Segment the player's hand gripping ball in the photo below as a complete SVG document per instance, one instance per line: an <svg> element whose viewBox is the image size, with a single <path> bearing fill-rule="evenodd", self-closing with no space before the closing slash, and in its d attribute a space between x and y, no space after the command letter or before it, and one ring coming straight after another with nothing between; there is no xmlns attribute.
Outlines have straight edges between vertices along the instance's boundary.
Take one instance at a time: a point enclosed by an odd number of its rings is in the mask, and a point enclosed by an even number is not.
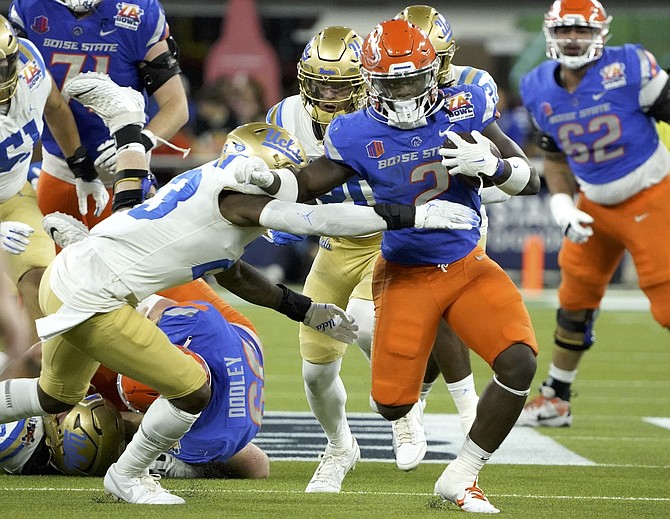
<svg viewBox="0 0 670 519"><path fill-rule="evenodd" d="M489 187L494 185L490 177L482 174L476 177L460 174L452 175L461 182L465 183L470 186L476 188L480 188L480 178L481 178L481 187ZM476 145L477 142L470 132L455 132L459 137L468 143ZM450 150L455 150L460 147L447 136L441 147ZM498 159L502 158L500 151L494 143L484 137L488 141L491 153Z"/></svg>

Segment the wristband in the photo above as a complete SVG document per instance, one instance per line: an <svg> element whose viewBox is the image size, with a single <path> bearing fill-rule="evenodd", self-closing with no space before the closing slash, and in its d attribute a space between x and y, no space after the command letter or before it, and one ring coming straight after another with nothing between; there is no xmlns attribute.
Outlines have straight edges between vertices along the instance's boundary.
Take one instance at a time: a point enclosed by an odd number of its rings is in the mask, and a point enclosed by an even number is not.
<svg viewBox="0 0 670 519"><path fill-rule="evenodd" d="M416 209L414 206L399 204L389 204L384 203L373 206L374 211L387 223L387 230L394 230L406 228L411 228L415 227L415 221Z"/></svg>
<svg viewBox="0 0 670 519"><path fill-rule="evenodd" d="M280 184L276 194L270 195L277 199L292 202L297 201L299 192L298 184L296 176L291 169L283 168L281 169L272 170L279 178Z"/></svg>
<svg viewBox="0 0 670 519"><path fill-rule="evenodd" d="M501 162L507 162L510 166L511 171L509 177L503 182L496 184L499 189L508 194L513 195L519 194L527 185L531 177L531 172L529 164L523 159L519 157L510 157Z"/></svg>
<svg viewBox="0 0 670 519"><path fill-rule="evenodd" d="M281 283L276 285L282 290L282 299L278 308L277 311L285 315L294 321L303 322L312 303L312 300L308 297L293 291Z"/></svg>
<svg viewBox="0 0 670 519"><path fill-rule="evenodd" d="M75 178L81 179L89 183L99 177L92 160L88 157L87 150L84 146L79 146L71 157L66 158L67 165L73 173Z"/></svg>

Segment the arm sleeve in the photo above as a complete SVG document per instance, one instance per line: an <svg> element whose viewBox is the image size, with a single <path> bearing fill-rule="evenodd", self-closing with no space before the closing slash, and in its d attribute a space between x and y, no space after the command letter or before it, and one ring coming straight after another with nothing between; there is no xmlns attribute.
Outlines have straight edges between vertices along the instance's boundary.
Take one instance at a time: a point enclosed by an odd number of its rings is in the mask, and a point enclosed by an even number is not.
<svg viewBox="0 0 670 519"><path fill-rule="evenodd" d="M264 227L291 233L309 235L344 236L354 236L387 230L387 225L384 219L375 212L374 208L349 204L339 204L313 205L291 203L278 200L273 200L264 207L259 218L260 225Z"/></svg>

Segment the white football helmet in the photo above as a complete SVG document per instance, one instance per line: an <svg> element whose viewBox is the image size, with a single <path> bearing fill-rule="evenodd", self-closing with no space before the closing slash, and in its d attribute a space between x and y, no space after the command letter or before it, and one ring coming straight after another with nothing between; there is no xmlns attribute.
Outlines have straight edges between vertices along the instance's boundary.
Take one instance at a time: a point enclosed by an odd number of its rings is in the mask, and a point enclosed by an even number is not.
<svg viewBox="0 0 670 519"><path fill-rule="evenodd" d="M548 58L558 61L569 69L577 69L600 58L609 32L609 27L612 17L607 15L599 0L556 0L544 17L543 29L546 41L546 54ZM557 29L574 27L589 28L589 37L579 38L567 38L556 34Z"/></svg>
<svg viewBox="0 0 670 519"><path fill-rule="evenodd" d="M362 54L361 72L368 88L372 108L386 119L389 125L403 129L415 128L426 124L426 117L435 105L438 93L437 75L440 65L440 61L433 46L425 32L406 20L396 19L385 21L377 25L366 38L363 45Z"/></svg>
<svg viewBox="0 0 670 519"><path fill-rule="evenodd" d="M84 14L89 12L93 10L102 0L54 0L64 5L77 14Z"/></svg>

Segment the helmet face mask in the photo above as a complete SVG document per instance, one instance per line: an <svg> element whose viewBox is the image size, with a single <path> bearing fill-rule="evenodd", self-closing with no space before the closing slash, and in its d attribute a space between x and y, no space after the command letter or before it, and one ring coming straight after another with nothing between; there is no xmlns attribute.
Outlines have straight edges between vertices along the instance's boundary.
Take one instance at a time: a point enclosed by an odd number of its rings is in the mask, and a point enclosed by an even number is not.
<svg viewBox="0 0 670 519"><path fill-rule="evenodd" d="M611 20L598 0L557 0L552 5L550 9L545 15L543 27L546 41L546 54L548 58L558 61L569 69L578 69L600 58L609 33L609 25Z"/></svg>
<svg viewBox="0 0 670 519"><path fill-rule="evenodd" d="M221 159L225 159L230 155L240 155L255 156L264 160L270 169L297 167L302 167L307 164L306 153L296 138L286 130L274 124L257 122L245 124L236 128L228 134L222 150Z"/></svg>
<svg viewBox="0 0 670 519"><path fill-rule="evenodd" d="M426 124L426 117L435 104L437 97L437 74L440 63L434 48L427 36L422 30L405 20L394 19L383 22L376 26L364 42L361 72L368 88L372 108L387 119L387 124L404 129L415 128Z"/></svg>
<svg viewBox="0 0 670 519"><path fill-rule="evenodd" d="M425 32L433 45L440 60L440 66L438 72L438 85L450 86L454 81L451 71L451 62L455 53L458 48L456 44L451 26L444 16L432 7L424 5L413 5L405 8L404 10L397 14L395 18L408 21Z"/></svg>
<svg viewBox="0 0 670 519"><path fill-rule="evenodd" d="M297 65L299 89L303 104L313 120L325 127L337 116L354 111L365 106L366 94L360 70L360 57L362 38L350 28L341 26L333 26L326 28L310 40L306 46Z"/></svg>
<svg viewBox="0 0 670 519"><path fill-rule="evenodd" d="M73 475L103 476L111 464L116 461L125 448L125 426L119 412L110 401L97 394L87 397L67 413L46 417L44 421L47 445L52 453L52 464L64 474Z"/></svg>
<svg viewBox="0 0 670 519"><path fill-rule="evenodd" d="M64 5L76 14L84 14L89 12L93 10L102 0L54 0L59 3Z"/></svg>
<svg viewBox="0 0 670 519"><path fill-rule="evenodd" d="M0 15L0 104L8 102L15 94L18 82L19 40L9 21Z"/></svg>

